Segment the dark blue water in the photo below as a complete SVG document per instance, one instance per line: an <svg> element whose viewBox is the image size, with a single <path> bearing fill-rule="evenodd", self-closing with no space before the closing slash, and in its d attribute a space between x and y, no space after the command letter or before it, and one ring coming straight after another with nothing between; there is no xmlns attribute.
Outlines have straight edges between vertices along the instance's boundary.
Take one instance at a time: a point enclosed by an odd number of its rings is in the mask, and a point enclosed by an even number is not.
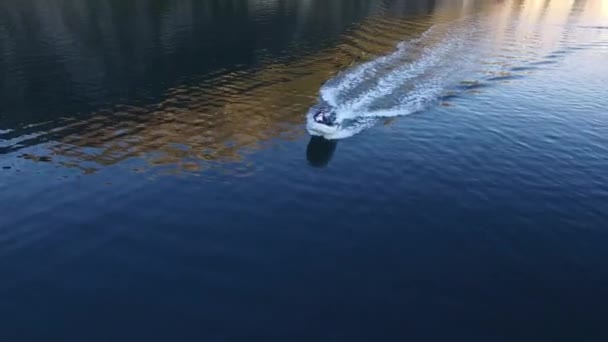
<svg viewBox="0 0 608 342"><path fill-rule="evenodd" d="M400 0L68 1L4 0L0 12L0 341L447 341L605 341L608 336L608 50L608 2L601 0L408 1ZM310 135L305 115L320 98L334 101L346 123L332 140Z"/></svg>

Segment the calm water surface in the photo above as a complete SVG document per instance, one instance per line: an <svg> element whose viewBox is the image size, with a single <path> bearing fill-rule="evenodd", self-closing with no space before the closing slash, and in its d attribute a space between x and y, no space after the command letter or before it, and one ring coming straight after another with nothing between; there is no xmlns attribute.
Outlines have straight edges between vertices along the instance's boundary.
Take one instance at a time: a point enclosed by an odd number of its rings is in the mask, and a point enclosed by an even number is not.
<svg viewBox="0 0 608 342"><path fill-rule="evenodd" d="M60 340L68 341L607 341L608 329L608 0L185 0L3 0L0 11L0 341ZM337 108L344 127L329 140L309 135L308 109L325 100Z"/></svg>

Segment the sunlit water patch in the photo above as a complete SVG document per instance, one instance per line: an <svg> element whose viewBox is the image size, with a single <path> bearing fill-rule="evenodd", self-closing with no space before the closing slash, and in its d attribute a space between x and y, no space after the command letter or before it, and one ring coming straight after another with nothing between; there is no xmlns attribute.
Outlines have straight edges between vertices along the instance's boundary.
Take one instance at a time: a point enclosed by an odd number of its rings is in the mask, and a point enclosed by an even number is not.
<svg viewBox="0 0 608 342"><path fill-rule="evenodd" d="M395 51L346 70L326 82L320 89L318 103L309 110L306 116L307 130L312 135L322 136L328 139L340 139L350 137L372 126L382 118L402 116L419 112L466 91L470 94L477 88L519 80L542 67L557 64L569 55L588 48L601 46L606 40L602 34L585 34L580 31L579 20L566 16L559 16L548 19L553 26L552 40L545 37L547 33L540 18L533 19L526 17L524 9L521 16L500 26L495 25L504 13L508 13L515 5L508 2L488 13L470 15L433 25L419 37L399 43ZM333 116L331 125L317 122L314 117L321 110L330 110ZM603 28L595 25L592 29Z"/></svg>

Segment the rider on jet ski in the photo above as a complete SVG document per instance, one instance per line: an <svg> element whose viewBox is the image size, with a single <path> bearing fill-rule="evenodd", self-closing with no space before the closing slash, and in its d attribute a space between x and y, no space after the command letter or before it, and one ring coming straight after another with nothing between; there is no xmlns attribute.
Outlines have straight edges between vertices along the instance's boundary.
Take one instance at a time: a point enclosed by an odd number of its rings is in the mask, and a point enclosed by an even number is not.
<svg viewBox="0 0 608 342"><path fill-rule="evenodd" d="M323 124L328 126L332 126L335 124L336 116L335 112L328 106L321 106L316 112L313 116L314 121L320 124Z"/></svg>

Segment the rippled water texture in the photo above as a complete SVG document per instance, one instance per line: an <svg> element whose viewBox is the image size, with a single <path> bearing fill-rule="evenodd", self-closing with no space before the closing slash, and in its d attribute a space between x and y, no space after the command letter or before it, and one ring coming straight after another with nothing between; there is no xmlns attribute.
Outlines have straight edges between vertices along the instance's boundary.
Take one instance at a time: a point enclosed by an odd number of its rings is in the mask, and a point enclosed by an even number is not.
<svg viewBox="0 0 608 342"><path fill-rule="evenodd" d="M608 0L46 0L3 0L0 11L0 341L60 340L97 341L182 341L607 341L608 293ZM319 106L331 106L339 123L338 129L320 134L310 119Z"/></svg>

